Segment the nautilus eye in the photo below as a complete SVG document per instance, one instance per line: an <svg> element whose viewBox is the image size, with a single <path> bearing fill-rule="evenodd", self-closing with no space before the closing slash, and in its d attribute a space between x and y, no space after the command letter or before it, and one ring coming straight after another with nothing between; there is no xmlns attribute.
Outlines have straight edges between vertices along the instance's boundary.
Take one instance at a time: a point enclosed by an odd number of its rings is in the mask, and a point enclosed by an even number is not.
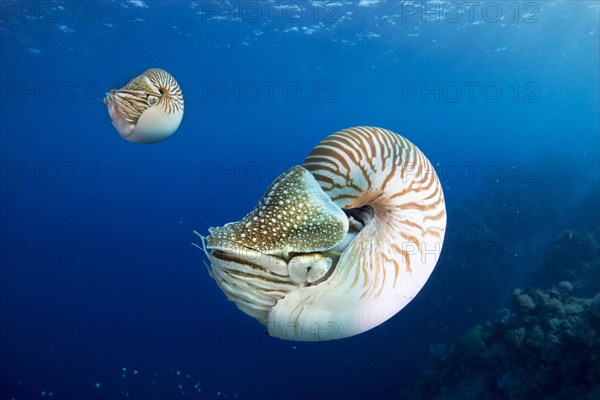
<svg viewBox="0 0 600 400"><path fill-rule="evenodd" d="M362 333L383 323L405 307L423 287L436 265L442 246L446 225L446 214L444 198L438 177L431 164L419 149L406 139L390 131L374 127L355 127L340 131L326 138L312 150L301 166L295 166L272 183L255 209L238 222L210 229L207 237L201 237L204 250L210 262L209 273L228 297L243 311L256 318L265 325L270 336L291 340L314 341L338 339Z"/></svg>
<svg viewBox="0 0 600 400"><path fill-rule="evenodd" d="M149 95L147 99L150 106L154 106L155 105L159 102L159 97L155 96Z"/></svg>
<svg viewBox="0 0 600 400"><path fill-rule="evenodd" d="M127 85L118 90L111 90L103 101L107 106L113 124L121 136L129 141L146 144L159 142L171 136L178 128L183 117L184 104L181 89L173 77L167 72L161 69L149 69L139 76L130 81Z"/></svg>

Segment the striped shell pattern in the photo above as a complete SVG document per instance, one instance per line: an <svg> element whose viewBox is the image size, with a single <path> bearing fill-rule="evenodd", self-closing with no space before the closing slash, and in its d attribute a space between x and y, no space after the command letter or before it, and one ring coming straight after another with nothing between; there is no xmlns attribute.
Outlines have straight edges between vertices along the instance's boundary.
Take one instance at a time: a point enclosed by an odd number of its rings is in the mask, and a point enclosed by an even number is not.
<svg viewBox="0 0 600 400"><path fill-rule="evenodd" d="M182 92L176 80L165 70L154 68L146 71L141 75L133 79L125 86L118 90L111 90L107 95L104 101L108 108L112 123L122 137L129 141L140 143L154 143L164 140L175 132L181 123L184 105Z"/></svg>
<svg viewBox="0 0 600 400"><path fill-rule="evenodd" d="M419 292L434 269L441 251L446 225L446 213L443 193L438 177L431 164L419 149L405 138L390 131L374 127L354 127L337 132L326 138L311 151L301 166L295 166L276 179L267 190L257 206L240 221L210 229L207 237L201 236L204 250L210 262L209 273L225 293L241 310L254 317L266 326L269 335L289 340L316 341L339 339L362 333L383 323L405 307Z"/></svg>

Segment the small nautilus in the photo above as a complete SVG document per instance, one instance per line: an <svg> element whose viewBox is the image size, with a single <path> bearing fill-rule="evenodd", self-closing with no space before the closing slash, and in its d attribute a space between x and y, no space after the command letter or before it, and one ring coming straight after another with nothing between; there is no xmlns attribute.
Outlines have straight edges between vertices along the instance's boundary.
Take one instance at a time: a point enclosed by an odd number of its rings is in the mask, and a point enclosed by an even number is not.
<svg viewBox="0 0 600 400"><path fill-rule="evenodd" d="M113 125L122 137L128 141L147 144L159 142L171 136L178 128L183 117L184 105L182 92L176 80L167 72L161 69L154 68L146 71L141 75L133 79L125 86L118 90L111 90L103 101L107 106Z"/></svg>
<svg viewBox="0 0 600 400"><path fill-rule="evenodd" d="M202 240L202 248L210 262L209 273L229 299L243 311L265 325L270 336L296 341L317 341L338 339L360 334L385 322L409 303L423 287L437 263L442 247L446 225L446 211L443 193L437 174L429 161L419 149L405 138L388 130L374 127L353 127L330 135L312 150L302 165L294 166L273 181L255 208L240 221L209 229L209 235L205 237L195 232Z"/></svg>

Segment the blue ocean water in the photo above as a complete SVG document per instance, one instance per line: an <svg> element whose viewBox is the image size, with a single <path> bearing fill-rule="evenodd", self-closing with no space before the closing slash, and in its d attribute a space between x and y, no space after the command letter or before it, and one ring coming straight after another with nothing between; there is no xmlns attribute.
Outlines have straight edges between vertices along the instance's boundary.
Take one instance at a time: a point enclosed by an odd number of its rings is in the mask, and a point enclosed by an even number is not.
<svg viewBox="0 0 600 400"><path fill-rule="evenodd" d="M0 8L0 184L0 399L169 399L396 398L433 363L435 350L458 341L472 326L501 318L510 308L513 289L524 286L546 288L568 279L576 287L573 296L589 298L599 291L598 245L599 113L599 7L596 1L248 1L2 1ZM207 272L193 229L206 235L208 228L239 220L252 209L273 179L302 160L326 135L356 125L379 126L397 132L416 144L436 167L446 198L448 224L442 257L425 287L405 309L378 328L348 339L320 343L286 342L266 336L264 327L229 303ZM101 100L109 90L119 88L149 68L163 68L177 79L185 98L185 116L176 134L163 142L146 146L128 142L118 135ZM588 238L569 252L548 253L562 233Z"/></svg>

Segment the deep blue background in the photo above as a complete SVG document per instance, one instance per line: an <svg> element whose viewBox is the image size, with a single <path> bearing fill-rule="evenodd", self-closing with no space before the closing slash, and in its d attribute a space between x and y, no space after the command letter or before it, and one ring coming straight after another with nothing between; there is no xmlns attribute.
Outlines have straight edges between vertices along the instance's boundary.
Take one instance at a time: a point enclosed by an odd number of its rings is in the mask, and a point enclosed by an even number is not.
<svg viewBox="0 0 600 400"><path fill-rule="evenodd" d="M480 282L481 289L465 287L462 299L448 303L436 287L460 287L465 277L446 268L443 283L437 269L417 299L388 323L357 337L330 343L294 343L267 338L261 326L229 303L206 272L202 253L189 244L197 240L192 233L239 219L254 206L272 179L302 158L326 135L353 125L376 125L401 133L420 147L438 169L447 200L450 232L463 221L451 219L451 210L495 176L505 185L524 184L525 176L544 177L544 160L559 158L569 165L569 171L556 178L587 186L598 177L598 2L528 2L538 7L526 10L512 2L496 2L504 18L496 22L476 7L474 21L437 9L438 21L411 14L413 5L400 2L323 3L313 2L277 3L149 2L66 3L3 2L0 20L1 92L0 137L1 181L0 398L93 398L292 398L387 398L414 379L430 361L429 346L452 341L473 324L492 317L507 299L485 294L513 290L496 281ZM164 68L176 77L185 95L185 117L174 137L156 145L139 145L123 141L112 127L105 106L96 98L152 67ZM407 95L405 89L422 86L448 88L446 95ZM502 96L495 102L480 91L486 84L501 88ZM298 102L281 92L286 83L302 89ZM240 84L240 101L231 93L210 94L209 88L233 88ZM464 85L477 84L472 102ZM464 90L454 103L452 88L457 85ZM436 13L436 3L414 3ZM554 185L548 178L525 183ZM564 198L580 195L575 184ZM519 217L515 215L510 228L519 230ZM265 86L277 85L270 100ZM256 84L265 90L253 101ZM475 165L472 180L467 165ZM515 283L524 272L515 270Z"/></svg>

